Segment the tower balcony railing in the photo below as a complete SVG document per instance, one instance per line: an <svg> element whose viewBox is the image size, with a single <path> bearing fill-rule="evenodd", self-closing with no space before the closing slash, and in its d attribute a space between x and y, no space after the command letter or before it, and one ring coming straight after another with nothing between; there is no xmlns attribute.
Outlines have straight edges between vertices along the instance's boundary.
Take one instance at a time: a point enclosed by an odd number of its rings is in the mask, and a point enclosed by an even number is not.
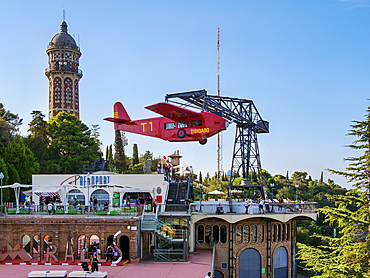
<svg viewBox="0 0 370 278"><path fill-rule="evenodd" d="M82 70L78 69L79 68L74 68L72 67L68 68L65 66L62 65L58 67L53 67L51 68L49 67L45 69L45 73L48 73L54 71L60 71L75 72L79 74L83 75L83 74Z"/></svg>

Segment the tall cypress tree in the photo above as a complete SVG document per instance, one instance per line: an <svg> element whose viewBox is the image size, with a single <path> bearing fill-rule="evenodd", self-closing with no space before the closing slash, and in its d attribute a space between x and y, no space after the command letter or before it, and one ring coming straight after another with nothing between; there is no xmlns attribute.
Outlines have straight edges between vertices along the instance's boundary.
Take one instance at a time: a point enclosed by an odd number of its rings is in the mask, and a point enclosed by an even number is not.
<svg viewBox="0 0 370 278"><path fill-rule="evenodd" d="M137 144L133 144L133 156L132 158L133 166L139 163L138 148Z"/></svg>
<svg viewBox="0 0 370 278"><path fill-rule="evenodd" d="M126 172L127 170L125 157L124 148L123 144L120 130L115 130L115 161L117 169L120 172Z"/></svg>

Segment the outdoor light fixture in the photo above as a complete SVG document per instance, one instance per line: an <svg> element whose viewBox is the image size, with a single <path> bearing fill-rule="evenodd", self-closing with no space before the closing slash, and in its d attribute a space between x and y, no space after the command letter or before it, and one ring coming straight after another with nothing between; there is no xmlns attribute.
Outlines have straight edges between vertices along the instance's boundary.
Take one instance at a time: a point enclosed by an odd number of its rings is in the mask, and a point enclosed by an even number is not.
<svg viewBox="0 0 370 278"><path fill-rule="evenodd" d="M90 198L89 194L90 180L90 174L88 171L87 175L87 179L88 193L87 200L88 198L87 203L87 207L88 213L89 215L90 207Z"/></svg>
<svg viewBox="0 0 370 278"><path fill-rule="evenodd" d="M1 185L1 212L3 212L3 181L4 175L1 171L0 173Z"/></svg>
<svg viewBox="0 0 370 278"><path fill-rule="evenodd" d="M274 183L272 181L271 185L272 193L272 203L274 199L273 191L274 187Z"/></svg>
<svg viewBox="0 0 370 278"><path fill-rule="evenodd" d="M297 182L295 186L296 188L296 203L298 201L297 197L297 193L299 185Z"/></svg>

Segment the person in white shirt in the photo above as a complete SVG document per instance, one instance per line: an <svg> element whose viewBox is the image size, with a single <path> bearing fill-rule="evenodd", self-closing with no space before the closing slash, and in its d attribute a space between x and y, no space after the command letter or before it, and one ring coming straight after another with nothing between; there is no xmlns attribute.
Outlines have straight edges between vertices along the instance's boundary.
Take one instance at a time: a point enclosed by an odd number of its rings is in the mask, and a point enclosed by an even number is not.
<svg viewBox="0 0 370 278"><path fill-rule="evenodd" d="M211 278L211 272L207 272L209 273L204 277L207 278Z"/></svg>
<svg viewBox="0 0 370 278"><path fill-rule="evenodd" d="M249 199L245 199L245 214L248 214L249 206L250 206L248 200Z"/></svg>
<svg viewBox="0 0 370 278"><path fill-rule="evenodd" d="M264 203L264 199L261 197L260 196L259 207L260 214L262 210L262 214L264 214L264 208L263 207Z"/></svg>

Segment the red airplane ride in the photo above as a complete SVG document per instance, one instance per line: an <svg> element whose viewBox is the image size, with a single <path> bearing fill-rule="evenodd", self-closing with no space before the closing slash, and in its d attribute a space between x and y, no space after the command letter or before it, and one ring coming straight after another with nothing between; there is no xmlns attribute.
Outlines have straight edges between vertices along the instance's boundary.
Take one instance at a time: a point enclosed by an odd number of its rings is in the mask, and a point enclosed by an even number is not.
<svg viewBox="0 0 370 278"><path fill-rule="evenodd" d="M104 120L114 122L114 129L115 129L158 138L172 142L197 141L202 145L206 144L208 138L224 130L228 127L228 121L225 119L215 114L208 112L203 112L199 113L186 109L167 103L159 103L145 107L147 109L162 115L162 117L151 118L133 121L131 120L121 102L116 102L114 106L114 118L105 118Z"/></svg>

